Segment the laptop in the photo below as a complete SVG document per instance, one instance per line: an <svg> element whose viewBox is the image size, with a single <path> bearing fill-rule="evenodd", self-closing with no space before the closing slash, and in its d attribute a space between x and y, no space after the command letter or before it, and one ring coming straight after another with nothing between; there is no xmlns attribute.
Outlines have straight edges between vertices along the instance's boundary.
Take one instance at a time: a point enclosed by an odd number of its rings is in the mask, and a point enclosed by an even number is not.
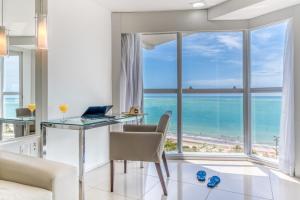
<svg viewBox="0 0 300 200"><path fill-rule="evenodd" d="M96 106L90 107L82 114L81 118L87 119L102 118L108 117L110 118L114 116L108 116L106 115L109 110L114 106L110 105L107 105L105 106Z"/></svg>

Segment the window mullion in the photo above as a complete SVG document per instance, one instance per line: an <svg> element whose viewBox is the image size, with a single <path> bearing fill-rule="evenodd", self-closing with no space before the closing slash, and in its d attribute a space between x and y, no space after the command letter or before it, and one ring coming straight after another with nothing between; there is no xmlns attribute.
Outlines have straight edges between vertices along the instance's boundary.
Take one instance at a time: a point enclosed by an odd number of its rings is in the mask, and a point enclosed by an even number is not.
<svg viewBox="0 0 300 200"><path fill-rule="evenodd" d="M177 144L178 153L182 153L182 34L183 33L179 32L177 34L177 141L178 139Z"/></svg>
<svg viewBox="0 0 300 200"><path fill-rule="evenodd" d="M249 31L245 30L243 34L244 39L243 40L243 75L244 95L243 93L244 98L244 102L243 108L244 112L243 117L244 115L244 150L245 154L250 155L252 150L252 143L251 138L252 140L251 133L251 96L250 87L251 79L250 81L251 75L251 71L250 66L251 68L250 59L250 38Z"/></svg>

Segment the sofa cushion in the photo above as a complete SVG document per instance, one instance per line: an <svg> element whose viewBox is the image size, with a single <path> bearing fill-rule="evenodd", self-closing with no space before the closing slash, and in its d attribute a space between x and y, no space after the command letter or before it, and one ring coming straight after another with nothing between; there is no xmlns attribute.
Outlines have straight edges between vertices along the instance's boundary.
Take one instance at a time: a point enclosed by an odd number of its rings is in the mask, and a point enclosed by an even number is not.
<svg viewBox="0 0 300 200"><path fill-rule="evenodd" d="M47 190L35 187L20 184L7 181L0 180L0 200L52 200L52 192Z"/></svg>

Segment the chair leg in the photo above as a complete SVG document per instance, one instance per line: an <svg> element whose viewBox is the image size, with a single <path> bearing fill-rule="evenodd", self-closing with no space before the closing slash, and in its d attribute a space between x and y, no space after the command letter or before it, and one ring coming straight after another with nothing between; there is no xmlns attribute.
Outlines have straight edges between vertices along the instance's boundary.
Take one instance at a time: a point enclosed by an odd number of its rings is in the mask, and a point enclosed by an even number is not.
<svg viewBox="0 0 300 200"><path fill-rule="evenodd" d="M113 192L114 188L114 162L112 159L110 162L110 178L111 188L111 192Z"/></svg>
<svg viewBox="0 0 300 200"><path fill-rule="evenodd" d="M167 177L170 177L170 175L169 171L166 157L165 152L166 151L163 151L162 156L162 158L164 165L166 171Z"/></svg>
<svg viewBox="0 0 300 200"><path fill-rule="evenodd" d="M127 171L127 160L124 160L124 172L126 175Z"/></svg>
<svg viewBox="0 0 300 200"><path fill-rule="evenodd" d="M159 176L159 177L161 184L164 194L165 195L167 196L167 191L165 183L163 176L163 174L161 168L160 163L155 163L156 169Z"/></svg>

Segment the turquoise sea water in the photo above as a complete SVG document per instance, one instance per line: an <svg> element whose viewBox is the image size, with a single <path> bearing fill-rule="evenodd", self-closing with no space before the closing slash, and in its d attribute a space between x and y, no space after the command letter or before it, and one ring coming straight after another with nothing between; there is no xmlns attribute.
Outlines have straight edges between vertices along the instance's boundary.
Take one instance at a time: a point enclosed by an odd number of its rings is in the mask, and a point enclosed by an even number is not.
<svg viewBox="0 0 300 200"><path fill-rule="evenodd" d="M191 95L183 95L183 133L190 136L201 136L222 139L243 141L243 99L242 95L204 95L195 94ZM252 134L254 143L274 145L274 137L279 135L281 104L281 97L278 95L256 95L252 97L251 115L252 121ZM145 119L147 124L155 124L158 122L159 118L165 111L169 110L173 111L170 129L171 132L175 134L177 125L177 100L176 95L168 94L145 94L144 101L144 112L148 114ZM4 115L7 117L11 117L15 116L15 109L19 107L19 101L18 96L10 96L4 98Z"/></svg>
<svg viewBox="0 0 300 200"><path fill-rule="evenodd" d="M243 95L211 95L187 94L183 96L183 112L182 116L183 120L183 134L196 137L199 136L238 141L243 141ZM251 110L252 128L253 143L274 145L274 136L279 136L281 105L281 99L280 95L276 94L274 95L255 95L251 96L252 102ZM146 117L146 123L153 124L157 123L161 115L167 110L172 110L173 112L170 129L171 133L176 133L177 121L177 100L176 95L168 94L145 94L144 101L144 112L148 114Z"/></svg>
<svg viewBox="0 0 300 200"><path fill-rule="evenodd" d="M12 95L8 96L4 96L3 114L4 117L15 117L16 115L16 109L19 108L19 96L17 95Z"/></svg>

